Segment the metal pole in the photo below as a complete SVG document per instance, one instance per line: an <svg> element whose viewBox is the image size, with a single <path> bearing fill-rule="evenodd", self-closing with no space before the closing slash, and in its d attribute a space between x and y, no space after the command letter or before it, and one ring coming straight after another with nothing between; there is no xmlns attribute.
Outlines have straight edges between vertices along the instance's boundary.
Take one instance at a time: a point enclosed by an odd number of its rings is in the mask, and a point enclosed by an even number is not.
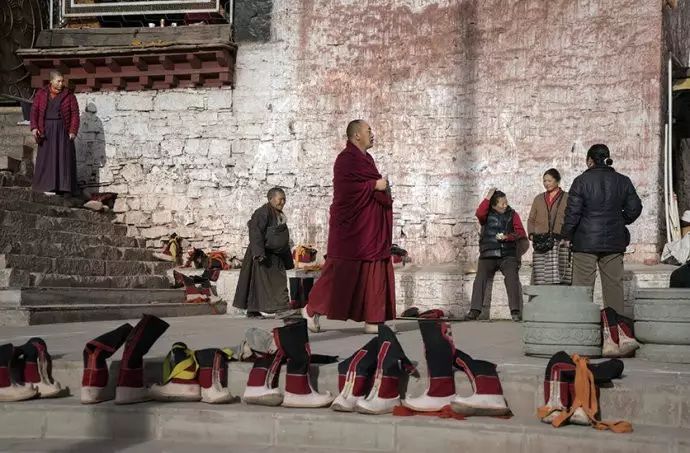
<svg viewBox="0 0 690 453"><path fill-rule="evenodd" d="M54 0L50 0L49 3L49 29L52 30L53 28L53 16L54 4Z"/></svg>

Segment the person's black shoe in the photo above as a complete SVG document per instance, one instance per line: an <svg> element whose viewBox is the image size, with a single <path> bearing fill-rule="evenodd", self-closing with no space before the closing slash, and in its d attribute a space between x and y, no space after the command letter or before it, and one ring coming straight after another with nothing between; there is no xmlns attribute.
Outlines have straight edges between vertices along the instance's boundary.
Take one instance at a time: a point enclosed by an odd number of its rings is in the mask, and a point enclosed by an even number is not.
<svg viewBox="0 0 690 453"><path fill-rule="evenodd" d="M254 311L247 311L246 314L247 318L263 319L265 317L260 313L262 312Z"/></svg>
<svg viewBox="0 0 690 453"><path fill-rule="evenodd" d="M477 319L481 313L481 311L473 309L471 309L465 317L465 320L470 321L472 321L477 320Z"/></svg>
<svg viewBox="0 0 690 453"><path fill-rule="evenodd" d="M522 320L520 312L516 310L517 311L511 311L511 317L514 322L519 322Z"/></svg>

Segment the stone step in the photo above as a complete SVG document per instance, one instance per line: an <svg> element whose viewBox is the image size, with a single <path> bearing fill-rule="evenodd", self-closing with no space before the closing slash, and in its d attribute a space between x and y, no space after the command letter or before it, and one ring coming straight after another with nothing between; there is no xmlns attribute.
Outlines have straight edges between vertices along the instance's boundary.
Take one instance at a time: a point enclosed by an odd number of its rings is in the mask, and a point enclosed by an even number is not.
<svg viewBox="0 0 690 453"><path fill-rule="evenodd" d="M0 210L0 225L23 231L29 229L33 229L55 231L69 231L67 232L91 235L126 236L127 232L127 225L113 224L109 222L94 222L68 218L53 217L16 211L6 211Z"/></svg>
<svg viewBox="0 0 690 453"><path fill-rule="evenodd" d="M120 247L101 245L84 245L80 243L55 243L46 241L32 242L22 242L20 233L16 235L20 237L13 240L8 240L0 235L0 251L7 254L26 255L35 255L44 257L59 258L76 258L108 260L156 261L151 250L141 248L129 247Z"/></svg>
<svg viewBox="0 0 690 453"><path fill-rule="evenodd" d="M117 304L44 305L16 308L6 308L0 307L0 325L24 326L46 324L129 319L140 317L144 314L150 314L160 317L196 316L214 314L225 314L227 307L226 302L218 302L212 305L205 303L181 303L150 303L121 305Z"/></svg>
<svg viewBox="0 0 690 453"><path fill-rule="evenodd" d="M69 247L75 247L79 245L88 246L93 246L104 245L117 247L138 248L144 248L145 244L145 240L127 236L112 236L100 233L94 234L83 234L70 231L53 231L41 229L29 228L21 230L8 226L0 225L0 248L8 244L20 242L33 243L52 242L58 244L63 244Z"/></svg>
<svg viewBox="0 0 690 453"><path fill-rule="evenodd" d="M114 217L113 212L95 212L91 210L83 208L75 208L42 204L31 201L0 199L0 211L20 212L39 215L48 217L72 219L96 223L112 224Z"/></svg>
<svg viewBox="0 0 690 453"><path fill-rule="evenodd" d="M31 255L0 254L0 268L12 268L37 273L58 273L88 276L117 276L140 275L163 275L168 270L174 267L174 263L160 261L106 260L71 258L54 258Z"/></svg>
<svg viewBox="0 0 690 453"><path fill-rule="evenodd" d="M166 276L150 275L108 276L93 276L35 273L14 269L0 269L0 288L45 287L78 287L101 288L171 288Z"/></svg>
<svg viewBox="0 0 690 453"><path fill-rule="evenodd" d="M41 192L35 192L30 189L22 188L2 187L0 190L0 199L12 201L12 200L29 201L53 206L74 207L81 207L84 202L82 199L74 197L53 196L47 195Z"/></svg>
<svg viewBox="0 0 690 453"><path fill-rule="evenodd" d="M87 305L131 305L171 303L181 303L185 301L185 293L183 289L144 289L88 288L79 287L71 288L53 288L45 287L40 288L0 289L0 306L7 308L36 307L50 305L72 306Z"/></svg>
<svg viewBox="0 0 690 453"><path fill-rule="evenodd" d="M614 380L611 388L601 388L600 401L602 420L628 420L634 425L641 424L653 426L690 429L690 374L662 369L650 371L639 366L631 366L627 360L623 379ZM540 365L499 363L498 370L505 398L513 414L519 417L531 418L535 416L537 407L544 404L543 385L545 362ZM81 360L56 360L53 367L55 379L77 391L81 381L82 364ZM321 392L328 391L338 394L338 377L337 364L312 365L312 385ZM228 368L229 387L233 394L241 395L244 391L252 363L232 361ZM420 379L411 378L401 383L401 390L412 396L422 395L427 385L427 370L422 357L411 356L421 375ZM145 380L149 383L160 382L163 356L145 358ZM456 372L455 376L456 392L461 395L472 395L472 387L464 373ZM230 346L226 344L194 344L195 338L174 338L169 336L160 340L168 345L175 341L187 341L191 348L220 347ZM114 390L116 379L120 364L121 352L117 352L110 362L110 389ZM311 342L312 353L320 353L318 342ZM280 386L284 389L285 375L284 369L280 378ZM353 350L368 340L359 337L360 343L352 346Z"/></svg>
<svg viewBox="0 0 690 453"><path fill-rule="evenodd" d="M296 409L247 405L237 402L225 405L210 405L202 403L161 403L151 402L119 407L110 402L87 406L80 405L76 397L0 404L0 438L46 439L42 446L51 445L51 440L79 439L94 451L105 451L96 447L95 442L129 440L128 446L150 440L194 443L198 451L207 451L206 445L225 445L226 451L244 451L257 447L301 448L301 451L406 453L435 452L501 453L510 452L551 453L555 451L632 452L685 452L690 441L688 429L636 425L632 433L620 434L572 425L557 429L539 422L533 417L514 417L510 419L499 419L488 417L470 417L464 420L452 420L426 416L398 417L391 415L372 416L353 413L339 413L327 409Z"/></svg>
<svg viewBox="0 0 690 453"><path fill-rule="evenodd" d="M0 149L9 146L13 147L16 146L24 146L22 145L32 146L36 142L31 134L14 134L2 133L0 136Z"/></svg>
<svg viewBox="0 0 690 453"><path fill-rule="evenodd" d="M5 187L31 187L31 179L21 174L11 172L7 171L0 171L0 186Z"/></svg>

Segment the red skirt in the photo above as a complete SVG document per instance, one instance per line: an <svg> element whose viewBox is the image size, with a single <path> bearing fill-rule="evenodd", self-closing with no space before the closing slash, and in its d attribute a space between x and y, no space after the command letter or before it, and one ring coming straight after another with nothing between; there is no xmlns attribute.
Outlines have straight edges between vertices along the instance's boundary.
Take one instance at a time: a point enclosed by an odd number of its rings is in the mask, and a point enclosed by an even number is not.
<svg viewBox="0 0 690 453"><path fill-rule="evenodd" d="M379 323L396 318L394 270L390 259L375 261L358 261L329 258L325 263L320 276L316 281L309 295L308 310L310 314L317 313L325 316L329 319L340 320L353 320L359 322Z"/></svg>

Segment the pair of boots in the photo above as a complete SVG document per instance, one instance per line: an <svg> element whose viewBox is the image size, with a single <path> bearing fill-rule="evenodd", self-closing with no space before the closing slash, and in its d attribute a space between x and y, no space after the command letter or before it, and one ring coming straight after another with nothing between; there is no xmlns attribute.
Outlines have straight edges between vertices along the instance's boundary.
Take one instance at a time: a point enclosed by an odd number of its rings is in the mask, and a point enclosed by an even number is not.
<svg viewBox="0 0 690 453"><path fill-rule="evenodd" d="M599 393L599 386L603 384L610 384L612 380L620 378L624 368L623 362L615 358L598 363L592 363L576 354L571 357L563 351L559 351L551 357L546 369L544 383L544 397L545 405L539 408L537 412L538 417L542 422L551 424L556 427L561 426L567 422L578 425L593 426L599 429L610 429L616 432L628 432L632 429L627 422L600 422L598 405Z"/></svg>
<svg viewBox="0 0 690 453"><path fill-rule="evenodd" d="M604 308L601 312L602 334L602 356L610 358L621 357L631 357L640 346L634 336L633 320L619 314L613 308Z"/></svg>
<svg viewBox="0 0 690 453"><path fill-rule="evenodd" d="M112 356L124 343L125 346L120 364L115 394L115 404L127 404L141 402L150 400L148 389L144 386L143 367L143 357L155 342L169 327L168 323L152 315L144 315L134 328L127 323L88 342L85 347L83 354L84 367L82 380L81 401L84 404L98 403L112 399L107 389L109 376L106 360Z"/></svg>
<svg viewBox="0 0 690 453"><path fill-rule="evenodd" d="M331 392L319 393L311 386L309 371L312 356L309 343L306 320L301 319L296 322L273 330L274 341L277 348L276 352L268 352L258 355L250 372L242 400L247 404L301 408L315 408L329 406L333 399ZM278 386L280 371L283 364L287 365L284 394Z"/></svg>
<svg viewBox="0 0 690 453"><path fill-rule="evenodd" d="M214 297L210 282L215 281L212 277L217 278L217 271L214 275L213 271L205 270L201 276L188 276L177 271L173 271L174 282L174 287L177 288L184 287L185 290L186 302L191 303L202 303L211 301Z"/></svg>
<svg viewBox="0 0 690 453"><path fill-rule="evenodd" d="M338 364L339 380L339 394L331 405L332 410L347 412L357 412L367 414L383 414L392 412L394 408L400 404L399 381L403 373L412 374L418 374L416 369L405 354L393 331L387 325L382 324L378 326L378 336L372 339L350 357Z"/></svg>
<svg viewBox="0 0 690 453"><path fill-rule="evenodd" d="M52 378L52 361L45 342L40 338L35 337L30 339L23 345L16 348L11 344L0 345L0 401L22 401L36 397L45 398L58 397L67 394L69 389L63 389L61 385Z"/></svg>
<svg viewBox="0 0 690 453"><path fill-rule="evenodd" d="M477 360L455 347L452 336L452 332L448 323L439 321L420 321L419 325L425 348L425 357L427 364L429 379L426 391L420 397L408 397L403 402L404 406L417 412L436 412L449 405L454 412L464 416L479 415L489 415L496 416L509 415L510 411L504 398L501 383L496 370L496 364L487 361ZM464 372L472 385L473 394L467 397L456 395L454 373L456 369Z"/></svg>
<svg viewBox="0 0 690 453"><path fill-rule="evenodd" d="M155 384L151 386L150 391L151 398L158 401L200 401L212 404L219 404L232 402L233 397L228 388L227 366L229 358L228 353L220 349L210 348L192 352L182 341L173 344L172 348L166 357L163 364L163 384Z"/></svg>

